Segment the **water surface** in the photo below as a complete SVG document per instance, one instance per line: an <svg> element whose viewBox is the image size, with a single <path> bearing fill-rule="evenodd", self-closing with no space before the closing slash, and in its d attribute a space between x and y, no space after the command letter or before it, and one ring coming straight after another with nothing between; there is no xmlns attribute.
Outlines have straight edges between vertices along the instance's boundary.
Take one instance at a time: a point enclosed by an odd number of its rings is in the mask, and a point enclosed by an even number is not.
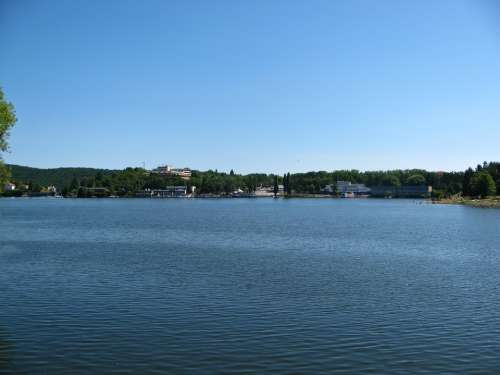
<svg viewBox="0 0 500 375"><path fill-rule="evenodd" d="M0 374L321 374L344 373L500 373L500 210L484 210L460 206L432 205L410 200L274 200L270 199L190 200L105 199L101 200L39 199L0 199Z"/></svg>

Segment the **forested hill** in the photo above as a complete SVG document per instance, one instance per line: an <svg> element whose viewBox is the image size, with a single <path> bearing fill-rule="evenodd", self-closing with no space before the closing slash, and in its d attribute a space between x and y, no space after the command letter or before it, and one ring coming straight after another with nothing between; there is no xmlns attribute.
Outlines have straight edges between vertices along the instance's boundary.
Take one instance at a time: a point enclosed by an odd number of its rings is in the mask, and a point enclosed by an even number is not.
<svg viewBox="0 0 500 375"><path fill-rule="evenodd" d="M6 165L10 168L13 181L21 181L27 183L31 181L40 185L43 186L55 185L58 189L70 185L71 181L75 178L79 180L88 179L93 179L99 172L103 175L111 174L117 171L104 169L86 168L77 168L73 167L67 168L58 168L42 169L10 164Z"/></svg>
<svg viewBox="0 0 500 375"><path fill-rule="evenodd" d="M301 194L319 194L327 184L334 184L338 181L347 181L364 184L369 187L378 186L432 186L435 195L451 196L458 194L470 197L500 195L500 162L485 162L477 165L476 169L469 168L464 172L435 172L417 169L407 170L374 171L338 170L329 172L323 171L288 174L284 177L265 174L252 174L244 175L233 172L203 171L193 170L191 179L187 182L177 177L150 174L142 168L127 168L123 170L112 170L88 168L64 168L42 169L14 165L10 165L12 176L11 180L17 185L30 185L29 190L36 191L54 184L63 195L77 195L80 188L100 187L108 189L110 195L132 196L144 189L163 189L168 186L189 184L196 187L196 191L205 194L230 194L238 189L249 192L254 192L258 186L271 186L275 183L284 184L285 180L290 192Z"/></svg>

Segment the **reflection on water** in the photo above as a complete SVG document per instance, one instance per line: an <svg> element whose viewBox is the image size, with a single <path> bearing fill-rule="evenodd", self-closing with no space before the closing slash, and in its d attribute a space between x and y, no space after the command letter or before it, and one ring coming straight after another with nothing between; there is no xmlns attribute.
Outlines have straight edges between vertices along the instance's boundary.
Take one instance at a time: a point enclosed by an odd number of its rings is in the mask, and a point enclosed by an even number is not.
<svg viewBox="0 0 500 375"><path fill-rule="evenodd" d="M500 282L500 211L420 204L402 200L194 200L8 200L0 200L0 324L0 374L239 374L424 373L499 373L500 302L497 295Z"/></svg>

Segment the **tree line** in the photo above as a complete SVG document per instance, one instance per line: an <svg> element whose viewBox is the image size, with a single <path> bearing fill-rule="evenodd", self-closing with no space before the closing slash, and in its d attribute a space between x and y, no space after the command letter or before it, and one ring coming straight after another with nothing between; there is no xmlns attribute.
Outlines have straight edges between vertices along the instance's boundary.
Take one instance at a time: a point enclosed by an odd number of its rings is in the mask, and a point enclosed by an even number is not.
<svg viewBox="0 0 500 375"><path fill-rule="evenodd" d="M260 186L268 187L278 193L278 186L282 185L284 195L289 196L296 194L320 194L326 185L334 185L338 181L349 181L353 183L362 183L368 186L383 186L398 187L406 185L425 185L432 186L436 197L457 195L483 197L500 194L500 162L484 162L473 169L469 168L463 172L432 172L420 169L381 171L362 171L354 170L322 171L302 173L286 173L282 176L274 174L239 174L232 170L228 173L215 170L201 171L192 171L192 176L189 182L178 177L167 176L151 173L142 168L127 168L123 170L105 170L82 168L60 168L49 170L13 167L13 181L21 186L29 185L30 189L38 189L49 184L54 184L63 195L84 197L94 195L93 189L103 187L106 191L105 195L132 196L146 189L163 189L169 186L185 185L189 189L194 186L198 194L207 194L228 195L240 189L245 192L252 193ZM73 177L67 175L74 171Z"/></svg>
<svg viewBox="0 0 500 375"><path fill-rule="evenodd" d="M462 192L463 196L474 196L484 198L488 196L500 195L500 162L491 162L489 163L485 162L481 165L479 163L475 169L469 168L464 172Z"/></svg>

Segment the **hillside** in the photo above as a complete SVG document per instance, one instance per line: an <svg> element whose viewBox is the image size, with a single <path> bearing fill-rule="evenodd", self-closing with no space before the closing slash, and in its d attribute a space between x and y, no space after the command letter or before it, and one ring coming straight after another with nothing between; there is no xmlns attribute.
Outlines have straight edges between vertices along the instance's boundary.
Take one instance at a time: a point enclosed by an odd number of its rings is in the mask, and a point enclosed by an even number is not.
<svg viewBox="0 0 500 375"><path fill-rule="evenodd" d="M37 183L42 186L54 185L59 189L70 184L73 178L81 179L94 177L99 171L104 175L113 174L114 170L87 168L75 168L71 167L67 168L58 168L42 169L10 164L7 164L11 171L13 181L28 183L30 181Z"/></svg>

